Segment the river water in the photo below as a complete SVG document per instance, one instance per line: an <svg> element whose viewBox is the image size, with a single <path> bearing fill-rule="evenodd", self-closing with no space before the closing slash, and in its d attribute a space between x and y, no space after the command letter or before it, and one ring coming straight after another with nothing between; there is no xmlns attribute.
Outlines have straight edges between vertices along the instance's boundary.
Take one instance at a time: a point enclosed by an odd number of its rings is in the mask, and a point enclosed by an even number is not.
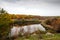
<svg viewBox="0 0 60 40"><path fill-rule="evenodd" d="M11 29L10 36L20 35L18 34L21 33L23 34L28 32L31 33L32 33L39 30L42 31L46 31L46 29L40 24L31 24L33 25L29 25L20 27L13 26Z"/></svg>

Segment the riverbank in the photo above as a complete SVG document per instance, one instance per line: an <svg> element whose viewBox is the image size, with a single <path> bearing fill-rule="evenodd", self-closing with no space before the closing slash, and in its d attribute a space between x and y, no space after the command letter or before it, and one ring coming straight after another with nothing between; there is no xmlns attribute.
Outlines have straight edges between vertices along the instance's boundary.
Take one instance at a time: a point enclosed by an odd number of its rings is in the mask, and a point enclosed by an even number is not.
<svg viewBox="0 0 60 40"><path fill-rule="evenodd" d="M60 40L60 34L59 33L55 33L57 34L51 35L50 36L45 34L41 34L42 36L42 38L39 38L39 35L34 35L30 36L27 38L23 37L19 37L16 39L14 40Z"/></svg>

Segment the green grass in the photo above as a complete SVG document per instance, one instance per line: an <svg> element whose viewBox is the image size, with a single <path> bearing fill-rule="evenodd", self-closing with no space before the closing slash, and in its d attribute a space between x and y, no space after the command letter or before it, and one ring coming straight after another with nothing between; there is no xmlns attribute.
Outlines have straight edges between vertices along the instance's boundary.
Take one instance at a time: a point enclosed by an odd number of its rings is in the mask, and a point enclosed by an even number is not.
<svg viewBox="0 0 60 40"><path fill-rule="evenodd" d="M60 34L54 34L54 36L44 35L43 34L43 39L46 40L60 40Z"/></svg>
<svg viewBox="0 0 60 40"><path fill-rule="evenodd" d="M41 36L42 36L42 40L60 40L60 34L56 33L58 34L54 34L54 36L50 35L51 36L43 34ZM40 35L31 35L33 36L29 36L28 38L23 37L19 37L16 39L14 40L39 40L40 39L41 40L41 37L38 36Z"/></svg>

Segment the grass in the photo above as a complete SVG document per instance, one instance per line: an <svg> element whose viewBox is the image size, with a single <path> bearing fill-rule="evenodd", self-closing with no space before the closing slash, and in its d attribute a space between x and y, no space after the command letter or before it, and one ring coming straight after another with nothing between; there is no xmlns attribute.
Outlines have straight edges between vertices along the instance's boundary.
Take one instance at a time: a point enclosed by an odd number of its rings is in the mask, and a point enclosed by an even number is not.
<svg viewBox="0 0 60 40"><path fill-rule="evenodd" d="M44 35L43 34L43 39L46 40L60 40L60 34L54 34L54 36Z"/></svg>
<svg viewBox="0 0 60 40"><path fill-rule="evenodd" d="M30 36L27 38L23 37L19 37L16 39L14 40L60 40L60 34L56 33L56 34L53 35L55 36L50 35L50 36L45 34L41 34L42 38L40 37L38 36L40 35L34 35Z"/></svg>

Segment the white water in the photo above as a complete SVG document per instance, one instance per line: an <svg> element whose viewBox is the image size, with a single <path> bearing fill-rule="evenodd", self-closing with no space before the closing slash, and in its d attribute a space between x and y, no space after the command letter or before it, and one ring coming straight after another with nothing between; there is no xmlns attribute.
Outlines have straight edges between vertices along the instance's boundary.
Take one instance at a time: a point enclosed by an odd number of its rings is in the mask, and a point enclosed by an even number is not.
<svg viewBox="0 0 60 40"><path fill-rule="evenodd" d="M40 24L32 24L34 25L29 25L21 27L15 27L14 25L12 29L11 27L11 32L10 35L11 33L10 37L11 36L19 35L19 33L23 33L23 34L27 32L32 33L39 30L42 31L46 31L46 29Z"/></svg>

